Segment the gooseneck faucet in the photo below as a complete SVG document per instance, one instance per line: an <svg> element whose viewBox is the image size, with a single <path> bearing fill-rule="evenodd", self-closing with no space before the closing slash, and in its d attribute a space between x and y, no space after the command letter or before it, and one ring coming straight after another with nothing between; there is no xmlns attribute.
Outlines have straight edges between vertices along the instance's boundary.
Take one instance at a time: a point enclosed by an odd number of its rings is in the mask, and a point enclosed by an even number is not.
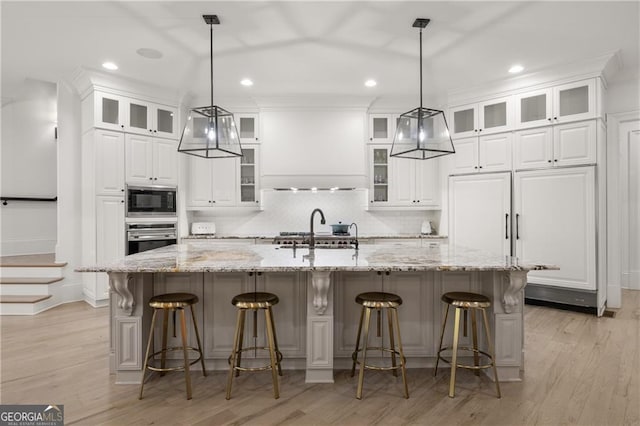
<svg viewBox="0 0 640 426"><path fill-rule="evenodd" d="M358 250L359 246L358 237L358 227L356 223L354 222L349 226L349 230L350 228L355 226L356 233L355 237L355 250Z"/></svg>
<svg viewBox="0 0 640 426"><path fill-rule="evenodd" d="M324 214L323 213L321 209L317 208L312 211L310 218L310 227L309 246L309 250L314 250L315 248L314 224L314 217L315 213L320 213L321 217L321 224L325 224L326 223Z"/></svg>

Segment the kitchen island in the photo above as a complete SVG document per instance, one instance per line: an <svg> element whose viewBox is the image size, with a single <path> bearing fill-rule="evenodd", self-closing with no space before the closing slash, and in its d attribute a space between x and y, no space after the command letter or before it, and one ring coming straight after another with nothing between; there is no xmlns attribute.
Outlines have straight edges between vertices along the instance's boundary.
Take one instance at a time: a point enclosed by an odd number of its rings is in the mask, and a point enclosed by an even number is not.
<svg viewBox="0 0 640 426"><path fill-rule="evenodd" d="M442 319L441 294L450 291L471 291L483 293L492 300L490 319L500 380L517 381L523 368L523 291L529 270L557 269L552 265L519 262L517 258L495 256L442 243L424 247L407 247L387 245L361 245L358 251L352 248L295 248L269 245L214 245L206 241L193 241L130 255L115 263L79 268L80 272L108 272L111 298L110 368L118 383L138 383L143 363L143 348L149 333L151 310L146 303L151 296L168 292L187 291L198 295L200 302L196 307L198 325L202 333L207 369L226 369L232 343L236 310L230 303L233 295L250 291L270 291L280 296L280 303L273 308L284 368L306 369L306 382L333 382L333 369L350 367L360 306L354 302L355 295L364 291L389 291L400 295L405 302L399 309L400 325L408 367L433 367ZM188 337L194 337L191 328ZM177 339L170 345L177 346Z"/></svg>

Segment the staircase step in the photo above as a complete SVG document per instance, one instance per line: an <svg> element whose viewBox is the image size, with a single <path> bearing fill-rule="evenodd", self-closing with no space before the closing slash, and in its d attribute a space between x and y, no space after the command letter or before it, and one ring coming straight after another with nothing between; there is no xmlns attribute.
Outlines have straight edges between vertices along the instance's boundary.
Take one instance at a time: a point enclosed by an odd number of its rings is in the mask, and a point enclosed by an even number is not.
<svg viewBox="0 0 640 426"><path fill-rule="evenodd" d="M4 256L0 257L0 266L9 268L20 267L63 267L67 265L67 262L56 262L54 254L50 253L48 254L22 255L12 256Z"/></svg>
<svg viewBox="0 0 640 426"><path fill-rule="evenodd" d="M43 277L0 277L0 284L27 284L25 285L34 284L49 284L57 282L62 280L63 278L59 277L55 278Z"/></svg>
<svg viewBox="0 0 640 426"><path fill-rule="evenodd" d="M24 303L31 304L39 302L48 299L52 297L51 295L0 295L0 303Z"/></svg>

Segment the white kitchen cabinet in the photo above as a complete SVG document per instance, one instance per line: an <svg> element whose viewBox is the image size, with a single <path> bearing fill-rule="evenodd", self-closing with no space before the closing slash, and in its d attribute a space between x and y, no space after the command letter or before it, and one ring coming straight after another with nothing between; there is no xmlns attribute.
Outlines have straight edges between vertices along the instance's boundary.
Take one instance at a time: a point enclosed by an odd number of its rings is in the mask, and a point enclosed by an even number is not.
<svg viewBox="0 0 640 426"><path fill-rule="evenodd" d="M430 208L436 208L440 206L439 179L439 159L434 159L421 161L410 159L392 157L390 163L391 174L390 185L390 204L397 206L405 206Z"/></svg>
<svg viewBox="0 0 640 426"><path fill-rule="evenodd" d="M596 290L596 263L595 168L591 166L520 172L515 173L514 211L515 215L515 252L518 258L522 260L554 264L559 266L560 270L538 271L530 271L528 278L529 283L585 290Z"/></svg>
<svg viewBox="0 0 640 426"><path fill-rule="evenodd" d="M125 141L126 151L125 155L126 171L126 184L177 185L177 144L174 140L160 139L144 135L126 134Z"/></svg>
<svg viewBox="0 0 640 426"><path fill-rule="evenodd" d="M88 98L86 105L90 106L90 108L85 108L83 115L86 123L90 123L88 127L93 127L110 130L124 130L127 119L127 101L125 97L105 92L95 91Z"/></svg>
<svg viewBox="0 0 640 426"><path fill-rule="evenodd" d="M237 168L237 177L239 184L239 193L236 197L241 205L255 205L259 203L259 197L258 197L260 185L259 184L260 173L259 164L259 156L260 152L258 146L254 145L243 145L242 150L243 155Z"/></svg>
<svg viewBox="0 0 640 426"><path fill-rule="evenodd" d="M92 138L87 139L84 143L92 143L94 152L94 167L90 168L95 174L95 184L96 182L95 194L99 195L124 196L125 184L125 177L124 154L125 147L124 140L124 134L118 132L103 130L95 130Z"/></svg>
<svg viewBox="0 0 640 426"><path fill-rule="evenodd" d="M569 83L522 93L515 96L515 106L516 114L515 127L521 129L550 124L555 124L595 118L597 113L596 96L596 78Z"/></svg>
<svg viewBox="0 0 640 426"><path fill-rule="evenodd" d="M235 113L234 118L239 134L240 142L243 148L245 144L255 144L260 141L259 124L259 114Z"/></svg>
<svg viewBox="0 0 640 426"><path fill-rule="evenodd" d="M187 205L190 207L202 207L233 206L236 202L237 181L236 168L237 159L233 158L225 158L212 160L193 156L189 156L188 173L189 181Z"/></svg>
<svg viewBox="0 0 640 426"><path fill-rule="evenodd" d="M389 179L390 175L389 168L390 168L389 161L390 147L386 146L369 147L370 153L370 174L369 178L370 184L370 203L378 203L382 205L389 203Z"/></svg>
<svg viewBox="0 0 640 426"><path fill-rule="evenodd" d="M439 159L421 161L403 158L389 157L391 146L370 146L370 204L374 207L407 207L438 208L440 204Z"/></svg>
<svg viewBox="0 0 640 426"><path fill-rule="evenodd" d="M490 173L481 175L459 176L453 176L449 178L449 240L454 247L468 247L503 256L511 255L511 173Z"/></svg>
<svg viewBox="0 0 640 426"><path fill-rule="evenodd" d="M96 196L96 262L102 264L122 259L125 255L125 218L124 197L122 193L120 196ZM96 289L95 300L101 300L108 299L109 293L108 276L105 274L97 274L96 281Z"/></svg>
<svg viewBox="0 0 640 426"><path fill-rule="evenodd" d="M514 168L518 170L592 164L596 164L597 130L596 119L577 122L522 130L514 132Z"/></svg>
<svg viewBox="0 0 640 426"><path fill-rule="evenodd" d="M124 98L125 102L124 106L127 115L124 129L126 132L163 138L178 139L177 118L177 109L172 107L135 99L130 99Z"/></svg>
<svg viewBox="0 0 640 426"><path fill-rule="evenodd" d="M462 174L480 172L486 172L509 171L512 167L512 132L459 139L454 140L454 145L456 152L452 159L452 174Z"/></svg>
<svg viewBox="0 0 640 426"><path fill-rule="evenodd" d="M177 139L178 135L177 122L177 108L107 92L95 90L83 102L83 130L87 130L92 127L103 129L123 131L136 134L149 135L162 138Z"/></svg>
<svg viewBox="0 0 640 426"><path fill-rule="evenodd" d="M463 105L451 108L449 114L451 135L453 139L474 136L478 136L482 134L496 133L510 130L513 125L512 97L503 97L478 103Z"/></svg>
<svg viewBox="0 0 640 426"><path fill-rule="evenodd" d="M369 143L391 144L393 142L396 126L397 114L369 114Z"/></svg>

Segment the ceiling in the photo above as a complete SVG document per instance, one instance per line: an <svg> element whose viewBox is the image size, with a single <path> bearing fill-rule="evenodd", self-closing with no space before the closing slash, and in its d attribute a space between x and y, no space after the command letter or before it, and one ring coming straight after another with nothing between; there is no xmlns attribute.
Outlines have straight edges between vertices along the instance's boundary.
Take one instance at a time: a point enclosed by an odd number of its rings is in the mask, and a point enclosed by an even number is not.
<svg viewBox="0 0 640 426"><path fill-rule="evenodd" d="M25 78L55 82L70 77L78 67L100 69L103 62L110 60L120 65L114 74L177 90L181 95L189 92L207 94L209 89L209 28L202 19L202 14L217 14L222 24L214 27L214 88L216 96L258 97L312 95L316 94L378 97L418 95L418 30L411 27L415 18L430 18L431 22L424 32L424 93L438 95L457 88L478 86L510 77L507 70L514 63L523 64L526 73L618 51L623 63L622 76L637 77L639 52L639 2L501 2L297 1L223 2L145 1L15 2L2 0L1 4L2 80L2 101L18 96ZM148 59L135 53L138 48L153 48L163 53L161 59ZM251 87L240 86L239 81L247 76L256 83ZM362 84L369 78L377 80L378 86L369 89Z"/></svg>

